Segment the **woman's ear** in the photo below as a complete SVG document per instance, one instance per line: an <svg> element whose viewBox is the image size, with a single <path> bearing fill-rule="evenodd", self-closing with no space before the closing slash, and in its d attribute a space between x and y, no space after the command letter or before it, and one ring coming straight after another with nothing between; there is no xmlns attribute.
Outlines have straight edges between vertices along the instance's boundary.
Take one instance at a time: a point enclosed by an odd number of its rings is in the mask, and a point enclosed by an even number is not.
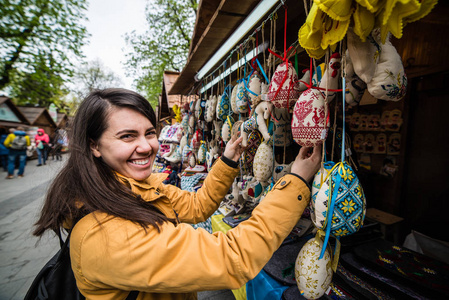
<svg viewBox="0 0 449 300"><path fill-rule="evenodd" d="M101 156L101 154L99 150L98 144L92 140L90 142L90 148L92 152L95 157L100 158Z"/></svg>

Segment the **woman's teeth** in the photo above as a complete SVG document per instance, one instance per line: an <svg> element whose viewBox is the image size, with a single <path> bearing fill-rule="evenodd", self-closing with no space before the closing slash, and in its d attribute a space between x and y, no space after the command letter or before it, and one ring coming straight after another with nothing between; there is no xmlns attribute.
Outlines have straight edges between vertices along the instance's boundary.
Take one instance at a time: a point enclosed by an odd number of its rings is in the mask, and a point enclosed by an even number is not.
<svg viewBox="0 0 449 300"><path fill-rule="evenodd" d="M148 163L149 161L149 159L144 159L146 160L135 160L131 161L131 163L139 165L143 165Z"/></svg>

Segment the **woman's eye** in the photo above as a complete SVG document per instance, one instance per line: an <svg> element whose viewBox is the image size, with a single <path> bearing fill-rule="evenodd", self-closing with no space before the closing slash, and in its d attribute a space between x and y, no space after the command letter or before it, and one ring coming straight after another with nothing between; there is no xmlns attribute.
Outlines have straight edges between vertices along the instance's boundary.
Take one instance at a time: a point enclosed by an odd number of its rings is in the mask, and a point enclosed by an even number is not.
<svg viewBox="0 0 449 300"><path fill-rule="evenodd" d="M134 137L133 136L132 134L125 134L119 137L121 138L119 139L128 140L130 139Z"/></svg>
<svg viewBox="0 0 449 300"><path fill-rule="evenodd" d="M151 137L156 135L156 131L150 131L149 133L148 131L146 135Z"/></svg>

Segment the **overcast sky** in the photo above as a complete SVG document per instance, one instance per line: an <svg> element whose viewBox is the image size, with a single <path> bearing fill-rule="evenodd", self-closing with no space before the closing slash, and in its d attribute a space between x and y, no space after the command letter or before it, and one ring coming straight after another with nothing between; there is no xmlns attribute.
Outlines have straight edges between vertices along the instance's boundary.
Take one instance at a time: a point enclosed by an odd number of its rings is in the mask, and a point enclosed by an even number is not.
<svg viewBox="0 0 449 300"><path fill-rule="evenodd" d="M145 6L146 0L90 0L89 8L87 14L89 21L86 25L88 30L91 35L90 44L83 49L86 56L89 61L99 58L102 63L116 74L123 82L125 88L132 88L133 78L126 78L124 66L125 60L125 50L126 45L124 37L125 33L129 33L135 30L139 33L145 32Z"/></svg>

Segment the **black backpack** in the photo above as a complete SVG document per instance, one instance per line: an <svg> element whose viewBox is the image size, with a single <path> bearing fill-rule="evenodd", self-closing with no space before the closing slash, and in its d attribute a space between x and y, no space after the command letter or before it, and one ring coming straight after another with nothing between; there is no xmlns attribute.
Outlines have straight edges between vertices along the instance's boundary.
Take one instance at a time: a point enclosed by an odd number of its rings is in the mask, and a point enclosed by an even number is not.
<svg viewBox="0 0 449 300"><path fill-rule="evenodd" d="M79 291L76 285L76 281L71 266L69 244L70 231L65 241L63 242L60 231L58 234L60 240L61 248L44 266L35 278L26 295L24 300L83 300L85 298ZM137 299L138 291L133 291L127 296L126 300Z"/></svg>
<svg viewBox="0 0 449 300"><path fill-rule="evenodd" d="M27 137L18 135L18 136L15 137L11 144L10 148L16 150L26 150L27 148L27 143L26 138Z"/></svg>

